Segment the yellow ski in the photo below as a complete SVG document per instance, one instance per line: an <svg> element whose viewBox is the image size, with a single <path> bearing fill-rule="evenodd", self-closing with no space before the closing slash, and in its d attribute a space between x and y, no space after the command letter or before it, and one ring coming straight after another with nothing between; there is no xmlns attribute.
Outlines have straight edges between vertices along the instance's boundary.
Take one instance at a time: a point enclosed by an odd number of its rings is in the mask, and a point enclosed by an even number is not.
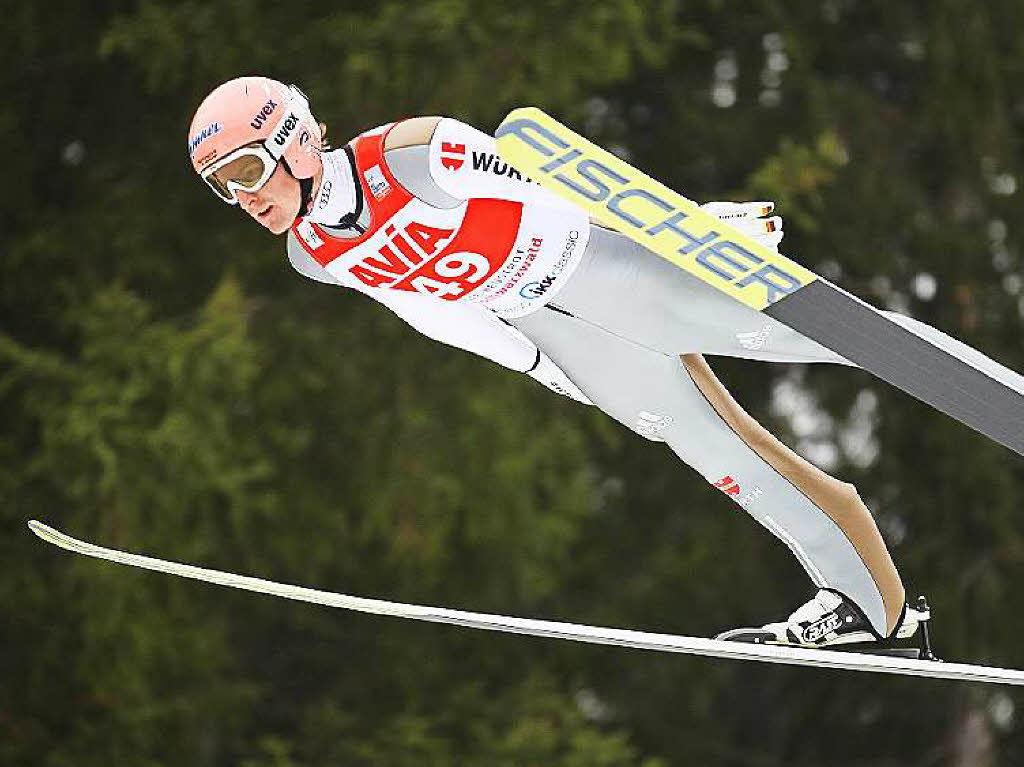
<svg viewBox="0 0 1024 767"><path fill-rule="evenodd" d="M502 158L546 188L586 210L592 216L731 297L795 329L892 384L1024 456L1024 379L974 350L953 341L944 348L908 330L879 311L783 255L765 247L662 184L579 135L535 107L512 110L496 131L497 146Z"/></svg>

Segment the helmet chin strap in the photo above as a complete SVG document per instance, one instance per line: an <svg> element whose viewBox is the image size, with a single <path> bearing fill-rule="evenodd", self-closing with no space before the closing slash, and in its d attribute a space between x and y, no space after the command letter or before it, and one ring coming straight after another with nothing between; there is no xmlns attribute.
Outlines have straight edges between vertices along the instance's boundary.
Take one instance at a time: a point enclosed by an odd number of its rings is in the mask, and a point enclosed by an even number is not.
<svg viewBox="0 0 1024 767"><path fill-rule="evenodd" d="M303 179L299 179L300 191L301 196L300 201L300 215L304 215L309 213L312 203L313 181L310 177Z"/></svg>
<svg viewBox="0 0 1024 767"><path fill-rule="evenodd" d="M300 192L300 203L298 217L308 214L312 202L313 184L312 178L306 178L302 179L295 179L299 182ZM294 175L286 160L282 157L280 161L286 170L294 179Z"/></svg>

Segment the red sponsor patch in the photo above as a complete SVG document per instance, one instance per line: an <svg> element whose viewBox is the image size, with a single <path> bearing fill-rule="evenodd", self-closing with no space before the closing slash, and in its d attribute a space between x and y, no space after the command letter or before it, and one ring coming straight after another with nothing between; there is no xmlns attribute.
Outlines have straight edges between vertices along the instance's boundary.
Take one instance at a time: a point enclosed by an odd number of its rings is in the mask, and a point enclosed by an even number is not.
<svg viewBox="0 0 1024 767"><path fill-rule="evenodd" d="M464 143L441 142L441 163L443 167L449 170L456 171L464 165L466 148Z"/></svg>
<svg viewBox="0 0 1024 767"><path fill-rule="evenodd" d="M522 213L522 204L513 202L493 199L474 199L469 201L466 213L458 230L436 227L414 221L407 224L400 232L391 225L384 230L389 239L375 253L349 268L354 277L370 287L387 287L400 290L425 293L449 300L460 298L486 282L504 263L514 245Z"/></svg>
<svg viewBox="0 0 1024 767"><path fill-rule="evenodd" d="M740 486L730 475L726 475L713 483L713 485L721 490L728 495L733 496L738 496L741 492Z"/></svg>

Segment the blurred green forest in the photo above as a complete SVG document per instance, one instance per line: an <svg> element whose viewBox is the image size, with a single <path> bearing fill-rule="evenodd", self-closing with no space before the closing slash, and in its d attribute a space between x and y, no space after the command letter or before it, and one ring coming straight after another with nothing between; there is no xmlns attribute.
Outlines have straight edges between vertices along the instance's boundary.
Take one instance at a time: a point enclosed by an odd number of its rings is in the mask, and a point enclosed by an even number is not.
<svg viewBox="0 0 1024 767"><path fill-rule="evenodd" d="M0 138L7 148L0 264L0 764L63 767L178 765L260 767L350 765L867 767L1024 764L1024 696L1007 688L737 663L489 634L287 603L71 557L40 544L24 526L33 516L105 545L346 593L512 614L692 634L780 618L810 595L810 583L784 548L661 446L493 364L423 338L372 301L294 275L278 241L217 200L192 174L184 144L193 109L216 83L256 72L301 84L336 143L402 115L449 114L491 132L511 107L534 103L696 200L774 198L787 222L783 251L876 305L911 313L1022 371L1021 182L1024 178L1024 4L1019 0L760 0L744 3L704 0L324 2L57 2L3 3ZM912 594L926 592L933 606L939 652L947 658L1024 667L1024 461L859 370L710 360L747 409L804 454L858 487L882 528Z"/></svg>

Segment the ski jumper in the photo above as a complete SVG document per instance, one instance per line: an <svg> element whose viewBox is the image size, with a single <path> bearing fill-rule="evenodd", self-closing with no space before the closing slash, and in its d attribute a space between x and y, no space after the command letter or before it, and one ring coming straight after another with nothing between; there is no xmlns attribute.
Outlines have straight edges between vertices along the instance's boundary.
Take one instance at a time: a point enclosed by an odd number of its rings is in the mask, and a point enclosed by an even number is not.
<svg viewBox="0 0 1024 767"><path fill-rule="evenodd" d="M700 355L717 354L767 361L852 363L786 326L731 299L616 232L589 221L585 214L525 179L498 157L492 137L449 118L416 118L361 134L346 148L324 155L325 176L307 214L297 219L288 238L288 256L296 271L322 282L350 287L378 300L424 334L532 376L554 390L598 407L644 438L665 442L677 455L788 546L816 586L837 589L858 605L878 635L888 636L899 622L905 599L903 585L873 519L852 485L832 478L784 446L739 407ZM931 328L896 315L899 322L943 345L958 343Z"/></svg>

